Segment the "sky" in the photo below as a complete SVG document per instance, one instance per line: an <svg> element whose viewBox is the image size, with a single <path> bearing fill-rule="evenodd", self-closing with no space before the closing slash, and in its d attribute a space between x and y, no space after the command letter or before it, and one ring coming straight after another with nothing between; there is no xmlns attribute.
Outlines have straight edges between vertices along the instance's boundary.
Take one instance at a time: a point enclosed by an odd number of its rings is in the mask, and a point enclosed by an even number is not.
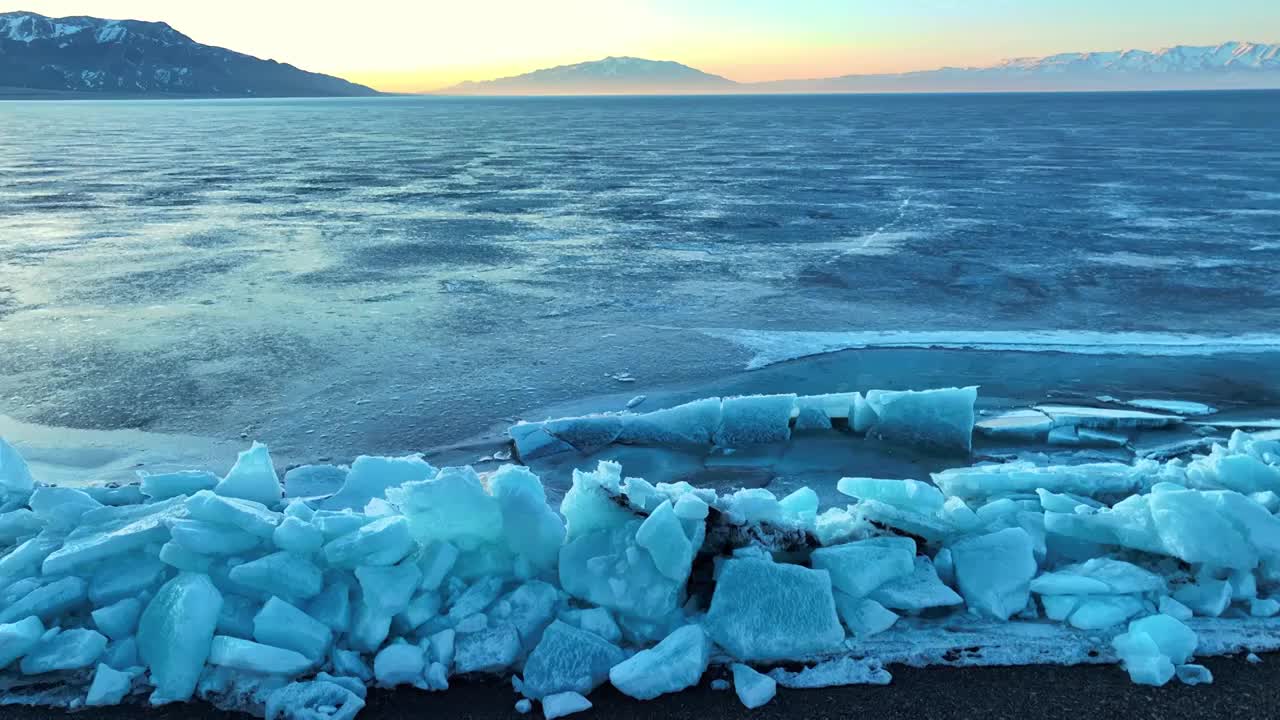
<svg viewBox="0 0 1280 720"><path fill-rule="evenodd" d="M403 0L217 0L0 0L0 11L27 10L53 16L79 15L164 21L198 41L345 77L387 91L411 92L435 90L465 80L483 80L618 54L677 61L743 82L984 65L1011 57L1048 55L1059 52L1161 47L1178 44L1215 44L1228 40L1280 42L1280 0Z"/></svg>

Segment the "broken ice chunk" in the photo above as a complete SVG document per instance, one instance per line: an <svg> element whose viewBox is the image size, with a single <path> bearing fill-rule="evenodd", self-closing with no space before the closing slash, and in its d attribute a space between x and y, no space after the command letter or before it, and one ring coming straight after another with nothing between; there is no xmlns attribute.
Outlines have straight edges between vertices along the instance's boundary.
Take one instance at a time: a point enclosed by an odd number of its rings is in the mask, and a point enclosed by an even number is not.
<svg viewBox="0 0 1280 720"><path fill-rule="evenodd" d="M401 643L389 645L378 652L374 660L374 674L379 686L386 688L392 688L400 685L420 682L426 666L422 650L414 645Z"/></svg>
<svg viewBox="0 0 1280 720"><path fill-rule="evenodd" d="M1179 680L1183 683L1189 685L1210 684L1214 681L1212 673L1207 667L1197 664L1184 664L1175 666L1175 672Z"/></svg>
<svg viewBox="0 0 1280 720"><path fill-rule="evenodd" d="M865 399L877 417L869 432L889 442L915 446L934 451L966 454L970 452L975 419L974 406L977 396L977 386L919 391L870 391Z"/></svg>
<svg viewBox="0 0 1280 720"><path fill-rule="evenodd" d="M206 575L182 573L164 585L148 605L140 618L137 640L140 657L149 667L151 682L156 689L150 698L153 705L190 699L210 651L212 639L223 601L221 594Z"/></svg>
<svg viewBox="0 0 1280 720"><path fill-rule="evenodd" d="M869 637L892 627L898 619L898 615L887 609L876 601L865 598L857 599L837 591L835 597L838 612L841 619L851 632L861 638Z"/></svg>
<svg viewBox="0 0 1280 720"><path fill-rule="evenodd" d="M475 545L500 539L503 528L501 507L495 498L488 493L476 472L469 467L445 467L433 480L407 483L387 490L387 499L407 516L414 536L421 545L440 540Z"/></svg>
<svg viewBox="0 0 1280 720"><path fill-rule="evenodd" d="M86 706L103 706L119 704L131 689L133 677L130 673L118 671L105 664L99 664L95 670L94 677L87 694Z"/></svg>
<svg viewBox="0 0 1280 720"><path fill-rule="evenodd" d="M461 674L472 672L500 672L511 666L515 661L521 649L519 634L512 625L504 624L481 631L462 636L456 640L454 664L456 671Z"/></svg>
<svg viewBox="0 0 1280 720"><path fill-rule="evenodd" d="M208 660L211 665L223 666L244 671L266 674L278 674L288 676L299 675L312 667L312 661L295 651L233 637L219 635L212 638Z"/></svg>
<svg viewBox="0 0 1280 720"><path fill-rule="evenodd" d="M261 539L238 528L190 519L173 519L168 522L172 540L190 551L208 555L239 555L257 546Z"/></svg>
<svg viewBox="0 0 1280 720"><path fill-rule="evenodd" d="M1030 462L1020 462L949 469L932 475L934 482L944 494L969 499L982 499L1006 495L1035 493L1039 488L1055 493L1069 493L1088 497L1128 495L1136 491L1143 479L1157 467L1157 463L1144 461L1134 465L1123 463L1097 463L1069 466L1038 466Z"/></svg>
<svg viewBox="0 0 1280 720"><path fill-rule="evenodd" d="M0 671L26 654L39 643L45 632L45 628L38 617L30 616L20 621L12 623L0 624Z"/></svg>
<svg viewBox="0 0 1280 720"><path fill-rule="evenodd" d="M346 687L332 682L318 680L292 683L274 690L268 695L265 706L265 720L354 720L365 704L364 700Z"/></svg>
<svg viewBox="0 0 1280 720"><path fill-rule="evenodd" d="M328 542L323 548L325 560L333 567L354 568L368 563L373 558L395 558L382 564L393 564L410 552L414 545L408 518L398 515L386 517L356 528Z"/></svg>
<svg viewBox="0 0 1280 720"><path fill-rule="evenodd" d="M241 451L235 464L214 490L217 495L248 500L270 507L279 503L283 496L284 492L277 475L267 447L255 441L249 450Z"/></svg>
<svg viewBox="0 0 1280 720"><path fill-rule="evenodd" d="M863 598L888 581L911 574L914 570L915 542L907 537L878 537L835 546L820 548L811 553L811 564L816 569L826 570L830 575L833 586L852 598Z"/></svg>
<svg viewBox="0 0 1280 720"><path fill-rule="evenodd" d="M858 684L888 685L891 681L891 676L876 659L856 659L849 657L843 657L838 659L825 661L797 672L791 672L778 667L768 673L781 687L805 689L842 686Z"/></svg>
<svg viewBox="0 0 1280 720"><path fill-rule="evenodd" d="M1124 447L1130 441L1127 435L1088 428L1082 428L1074 426L1060 426L1054 428L1049 432L1047 440L1050 445L1077 447Z"/></svg>
<svg viewBox="0 0 1280 720"><path fill-rule="evenodd" d="M768 660L792 658L832 650L844 640L844 631L836 612L830 575L825 571L755 559L732 559L723 563L705 622L708 632L718 644L740 660Z"/></svg>
<svg viewBox="0 0 1280 720"><path fill-rule="evenodd" d="M887 479L846 477L838 480L837 489L840 493L856 498L876 500L897 507L922 513L932 513L942 509L945 499L941 492L934 486L920 481L908 479Z"/></svg>
<svg viewBox="0 0 1280 720"><path fill-rule="evenodd" d="M695 550L672 506L671 501L667 500L662 502L642 523L636 533L636 543L649 552L654 564L661 573L668 578L682 582L689 574Z"/></svg>
<svg viewBox="0 0 1280 720"><path fill-rule="evenodd" d="M978 421L975 425L976 430L985 436L1008 441L1027 441L1045 438L1053 426L1053 421L1045 414L1037 410L1023 409L1010 411Z"/></svg>
<svg viewBox="0 0 1280 720"><path fill-rule="evenodd" d="M23 498L31 494L35 486L34 481L27 464L20 454L4 439L0 437L0 499L7 495Z"/></svg>
<svg viewBox="0 0 1280 720"><path fill-rule="evenodd" d="M0 623L11 623L32 615L38 616L41 620L51 623L65 613L82 605L86 598L86 582L79 577L72 576L60 579L48 584L34 588L0 612Z"/></svg>
<svg viewBox="0 0 1280 720"><path fill-rule="evenodd" d="M297 652L318 664L326 655L332 636L328 627L299 609L277 597L271 597L253 619L253 639L263 644L272 645Z"/></svg>
<svg viewBox="0 0 1280 720"><path fill-rule="evenodd" d="M91 615L96 627L109 638L113 640L121 640L133 634L136 630L138 621L143 609L142 603L137 598L126 598L111 605L94 610Z"/></svg>
<svg viewBox="0 0 1280 720"><path fill-rule="evenodd" d="M765 705L775 696L777 684L773 678L758 672L746 665L739 663L733 663L731 667L734 679L733 683L736 694L745 707L749 709L754 709Z"/></svg>
<svg viewBox="0 0 1280 720"><path fill-rule="evenodd" d="M232 581L290 601L306 600L319 594L323 587L323 573L316 565L304 557L286 552L277 552L231 568L229 576Z"/></svg>
<svg viewBox="0 0 1280 720"><path fill-rule="evenodd" d="M702 625L690 624L677 629L660 642L657 646L640 652L628 659L613 666L608 675L611 683L623 693L636 699L647 700L668 693L677 692L697 684L708 666L711 647Z"/></svg>
<svg viewBox="0 0 1280 720"><path fill-rule="evenodd" d="M767 395L732 397L723 399L721 421L713 439L715 445L724 448L737 448L790 440L790 424L792 412L796 401L796 394L784 395Z"/></svg>
<svg viewBox="0 0 1280 720"><path fill-rule="evenodd" d="M207 471L190 470L170 473L150 474L140 471L138 475L141 481L141 492L155 501L186 495L193 495L202 490L212 490L220 481L217 475Z"/></svg>
<svg viewBox="0 0 1280 720"><path fill-rule="evenodd" d="M545 697L542 701L542 708L545 720L551 720L584 711L592 707L592 703L581 695L575 692L564 692Z"/></svg>
<svg viewBox="0 0 1280 720"><path fill-rule="evenodd" d="M924 556L917 556L914 560L914 569L912 573L890 581L873 591L869 597L889 609L915 613L935 607L948 607L962 604L964 600L949 587L942 583L930 559Z"/></svg>
<svg viewBox="0 0 1280 720"><path fill-rule="evenodd" d="M957 583L969 609L1004 621L1027 606L1030 590L1029 585L1037 570L1030 536L1021 528L1009 528L987 535L966 538L955 543L951 547Z"/></svg>
<svg viewBox="0 0 1280 720"><path fill-rule="evenodd" d="M338 492L321 503L319 507L330 510L349 509L359 510L364 508L370 500L384 498L388 488L395 487L407 482L428 480L436 475L437 469L424 460L420 454L401 457L379 457L360 455L352 464Z"/></svg>
<svg viewBox="0 0 1280 720"><path fill-rule="evenodd" d="M1079 406L1059 405L1041 405L1033 408L1047 415L1053 420L1055 428L1068 425L1096 429L1160 428L1178 424L1184 421L1181 416L1157 414L1148 412Z"/></svg>
<svg viewBox="0 0 1280 720"><path fill-rule="evenodd" d="M860 397L859 393L851 392L797 397L795 403L796 414L794 430L831 430L833 420L849 420L856 395Z"/></svg>
<svg viewBox="0 0 1280 720"><path fill-rule="evenodd" d="M626 444L659 446L664 447L703 446L711 444L713 436L721 425L722 402L720 398L705 398L674 407L637 415L624 415L622 428L616 441Z"/></svg>
<svg viewBox="0 0 1280 720"><path fill-rule="evenodd" d="M526 662L523 675L523 694L529 698L540 699L546 696L567 691L588 694L609 678L610 669L625 659L623 651L611 643L594 634L555 620L546 630Z"/></svg>

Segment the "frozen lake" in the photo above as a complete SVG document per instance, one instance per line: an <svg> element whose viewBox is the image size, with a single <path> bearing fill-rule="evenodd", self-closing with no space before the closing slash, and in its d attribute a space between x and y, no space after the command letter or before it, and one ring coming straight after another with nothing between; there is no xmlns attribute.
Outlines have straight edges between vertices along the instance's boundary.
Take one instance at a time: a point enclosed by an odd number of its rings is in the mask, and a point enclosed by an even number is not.
<svg viewBox="0 0 1280 720"><path fill-rule="evenodd" d="M30 423L95 429L131 428L223 438L257 437L287 458L401 452L456 441L530 410L583 397L703 381L773 358L836 349L871 331L972 335L1034 330L1062 345L1115 342L1125 352L1143 352L1143 338L1176 347L1185 336L1267 343L1280 309L1280 92L1179 94L509 99L401 98L333 101L101 102L0 103L0 412Z"/></svg>

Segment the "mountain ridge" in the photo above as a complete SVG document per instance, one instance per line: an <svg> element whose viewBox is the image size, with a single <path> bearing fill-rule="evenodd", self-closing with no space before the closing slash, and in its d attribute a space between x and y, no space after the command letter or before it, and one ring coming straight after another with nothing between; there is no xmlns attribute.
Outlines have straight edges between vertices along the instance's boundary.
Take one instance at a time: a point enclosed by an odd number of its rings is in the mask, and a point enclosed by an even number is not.
<svg viewBox="0 0 1280 720"><path fill-rule="evenodd" d="M1280 88L1280 44L1232 41L1208 46L1176 45L1153 51L1137 49L1095 52L1060 53L1048 56L1012 58L985 66L953 67L895 73L842 75L837 77L741 83L675 62L611 56L600 60L545 68L518 75L484 81L468 81L437 91L433 94L496 95L527 94L631 94L638 83L618 81L619 60L647 71L647 87L660 87L652 71L662 67L682 68L681 74L695 73L704 79L665 88L665 92L733 93L994 91L1047 90L1098 90Z"/></svg>
<svg viewBox="0 0 1280 720"><path fill-rule="evenodd" d="M107 19L88 16L49 17L29 11L0 12L0 84L10 95L145 96L254 97L317 96L370 96L379 94L376 90L328 75L306 71L292 65L199 43L164 22Z"/></svg>

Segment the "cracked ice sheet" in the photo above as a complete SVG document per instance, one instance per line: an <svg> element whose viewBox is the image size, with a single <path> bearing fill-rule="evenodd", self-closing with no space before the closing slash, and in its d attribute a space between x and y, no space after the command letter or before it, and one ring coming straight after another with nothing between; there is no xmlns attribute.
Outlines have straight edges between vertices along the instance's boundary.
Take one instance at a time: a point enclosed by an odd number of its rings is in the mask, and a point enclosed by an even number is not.
<svg viewBox="0 0 1280 720"><path fill-rule="evenodd" d="M1115 333L1080 331L865 331L843 332L771 331L736 329L707 329L703 333L735 343L755 353L747 366L748 370L809 356L854 349L879 348L927 348L973 350L996 350L1026 352L1058 352L1083 355L1129 355L1200 356L1233 353L1262 353L1280 350L1280 335L1254 334L1219 336L1148 332Z"/></svg>

